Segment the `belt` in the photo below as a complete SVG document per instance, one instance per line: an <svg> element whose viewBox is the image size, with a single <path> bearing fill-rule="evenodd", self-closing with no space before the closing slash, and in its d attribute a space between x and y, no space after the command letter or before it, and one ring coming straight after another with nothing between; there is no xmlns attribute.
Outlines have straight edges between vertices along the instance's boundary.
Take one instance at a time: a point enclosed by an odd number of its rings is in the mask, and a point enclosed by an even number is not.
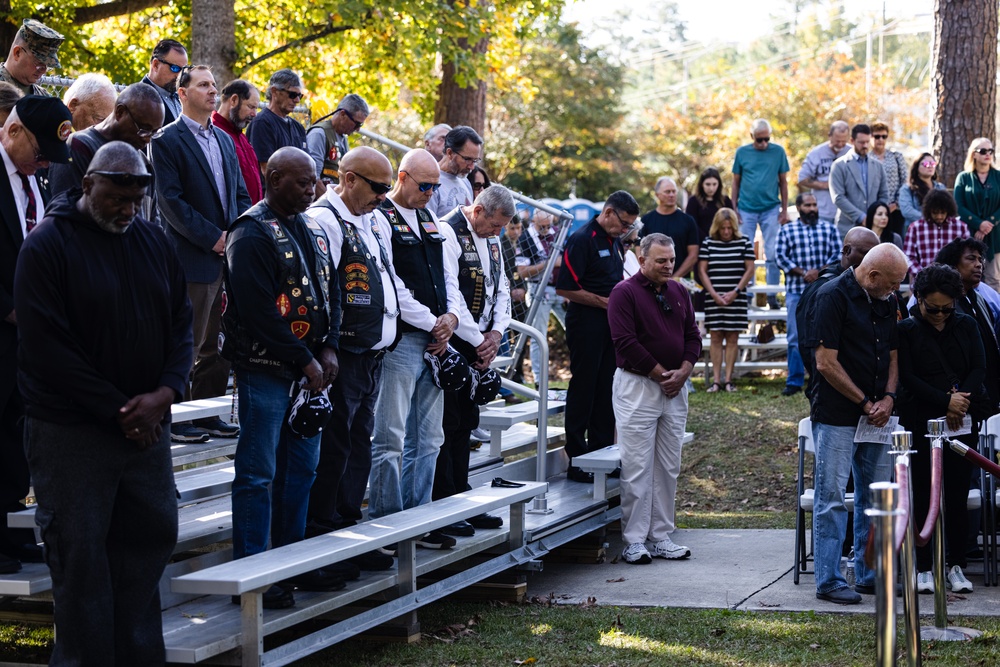
<svg viewBox="0 0 1000 667"><path fill-rule="evenodd" d="M649 379L647 374L628 368L622 368L623 371L639 376L644 378Z"/></svg>

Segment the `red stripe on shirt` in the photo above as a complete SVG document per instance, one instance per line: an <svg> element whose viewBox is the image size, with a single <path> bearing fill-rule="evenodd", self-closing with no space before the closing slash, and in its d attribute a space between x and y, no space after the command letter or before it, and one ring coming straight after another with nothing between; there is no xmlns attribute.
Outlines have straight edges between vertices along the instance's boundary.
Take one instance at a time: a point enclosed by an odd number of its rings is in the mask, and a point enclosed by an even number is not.
<svg viewBox="0 0 1000 667"><path fill-rule="evenodd" d="M571 265L569 258L568 250L564 250L563 264L569 271L578 287L582 289L578 276L576 272Z"/></svg>

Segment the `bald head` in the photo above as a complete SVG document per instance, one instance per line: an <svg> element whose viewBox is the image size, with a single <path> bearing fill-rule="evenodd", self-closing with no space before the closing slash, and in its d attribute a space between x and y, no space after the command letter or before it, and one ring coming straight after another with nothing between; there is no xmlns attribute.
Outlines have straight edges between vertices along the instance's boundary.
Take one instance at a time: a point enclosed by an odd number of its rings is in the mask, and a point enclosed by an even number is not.
<svg viewBox="0 0 1000 667"><path fill-rule="evenodd" d="M267 163L266 181L267 185L265 196L268 205L278 214L288 218L304 211L311 203L314 197L316 179L314 162L306 152L296 147L283 147L273 153Z"/></svg>
<svg viewBox="0 0 1000 667"><path fill-rule="evenodd" d="M852 267L858 267L863 259L871 249L881 243L878 237L871 229L859 226L851 228L845 236L843 251L841 259L841 269L846 269Z"/></svg>
<svg viewBox="0 0 1000 667"><path fill-rule="evenodd" d="M270 175L274 172L278 172L287 171L305 163L307 161L311 162L312 158L304 151L298 148L297 147L283 147L274 152L267 163L267 171L266 178L270 179Z"/></svg>
<svg viewBox="0 0 1000 667"><path fill-rule="evenodd" d="M136 149L126 143L118 141L112 141L98 149L88 167L87 174L98 171L121 173L136 175L148 175L144 160Z"/></svg>
<svg viewBox="0 0 1000 667"><path fill-rule="evenodd" d="M440 183L440 170L437 162L429 151L422 149L413 149L405 154L400 163L398 179L390 195L393 201L406 208L419 209L426 207L435 190L434 186ZM422 192L421 187L425 188Z"/></svg>
<svg viewBox="0 0 1000 667"><path fill-rule="evenodd" d="M375 173L381 175L388 173L388 178L380 179L384 182L391 180L391 165L388 159L375 149L365 146L361 146L348 151L340 161L340 172L354 171L374 180L380 180L375 178L370 174Z"/></svg>
<svg viewBox="0 0 1000 667"><path fill-rule="evenodd" d="M856 269L857 282L874 298L885 299L900 286L899 285L905 278L909 268L909 262L905 254L892 243L882 243L869 250Z"/></svg>
<svg viewBox="0 0 1000 667"><path fill-rule="evenodd" d="M339 162L340 180L334 191L354 215L361 215L371 212L384 200L392 185L392 167L388 159L376 150L366 146L362 146L349 150Z"/></svg>
<svg viewBox="0 0 1000 667"><path fill-rule="evenodd" d="M437 161L430 152L424 149L415 148L405 154L400 163L399 167L399 171L412 172L419 170L435 170L437 167Z"/></svg>

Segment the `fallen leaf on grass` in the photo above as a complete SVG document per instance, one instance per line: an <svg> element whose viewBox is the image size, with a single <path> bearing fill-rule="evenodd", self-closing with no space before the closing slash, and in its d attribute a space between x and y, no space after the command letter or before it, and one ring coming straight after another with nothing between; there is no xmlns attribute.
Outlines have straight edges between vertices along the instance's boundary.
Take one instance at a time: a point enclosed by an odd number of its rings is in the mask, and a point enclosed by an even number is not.
<svg viewBox="0 0 1000 667"><path fill-rule="evenodd" d="M724 628L715 628L710 631L711 636L717 637L721 636L726 633Z"/></svg>
<svg viewBox="0 0 1000 667"><path fill-rule="evenodd" d="M537 659L533 657L530 657L524 660L514 660L514 665L525 665L537 663Z"/></svg>
<svg viewBox="0 0 1000 667"><path fill-rule="evenodd" d="M579 608L589 608L597 606L597 601L596 597L588 596L586 600L581 602L576 606Z"/></svg>
<svg viewBox="0 0 1000 667"><path fill-rule="evenodd" d="M613 579L609 579L608 578L607 583L618 583L626 581L626 577L619 577L621 578Z"/></svg>
<svg viewBox="0 0 1000 667"><path fill-rule="evenodd" d="M819 649L820 647L820 645L815 643L809 645L809 648L814 649Z"/></svg>

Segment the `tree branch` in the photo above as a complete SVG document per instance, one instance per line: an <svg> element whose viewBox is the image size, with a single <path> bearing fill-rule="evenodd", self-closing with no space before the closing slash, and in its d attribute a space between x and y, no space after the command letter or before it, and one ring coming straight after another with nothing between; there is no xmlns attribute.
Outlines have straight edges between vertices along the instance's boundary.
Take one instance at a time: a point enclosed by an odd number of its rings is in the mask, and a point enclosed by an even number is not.
<svg viewBox="0 0 1000 667"><path fill-rule="evenodd" d="M100 21L105 19L129 14L160 6L169 5L169 0L115 0L90 6L79 7L74 10L74 25L84 25Z"/></svg>
<svg viewBox="0 0 1000 667"><path fill-rule="evenodd" d="M354 29L354 25L345 25L335 26L331 24L327 24L312 34L296 39L253 59L241 67L238 74L244 72L254 66L262 62L288 50L304 45L330 35Z"/></svg>

